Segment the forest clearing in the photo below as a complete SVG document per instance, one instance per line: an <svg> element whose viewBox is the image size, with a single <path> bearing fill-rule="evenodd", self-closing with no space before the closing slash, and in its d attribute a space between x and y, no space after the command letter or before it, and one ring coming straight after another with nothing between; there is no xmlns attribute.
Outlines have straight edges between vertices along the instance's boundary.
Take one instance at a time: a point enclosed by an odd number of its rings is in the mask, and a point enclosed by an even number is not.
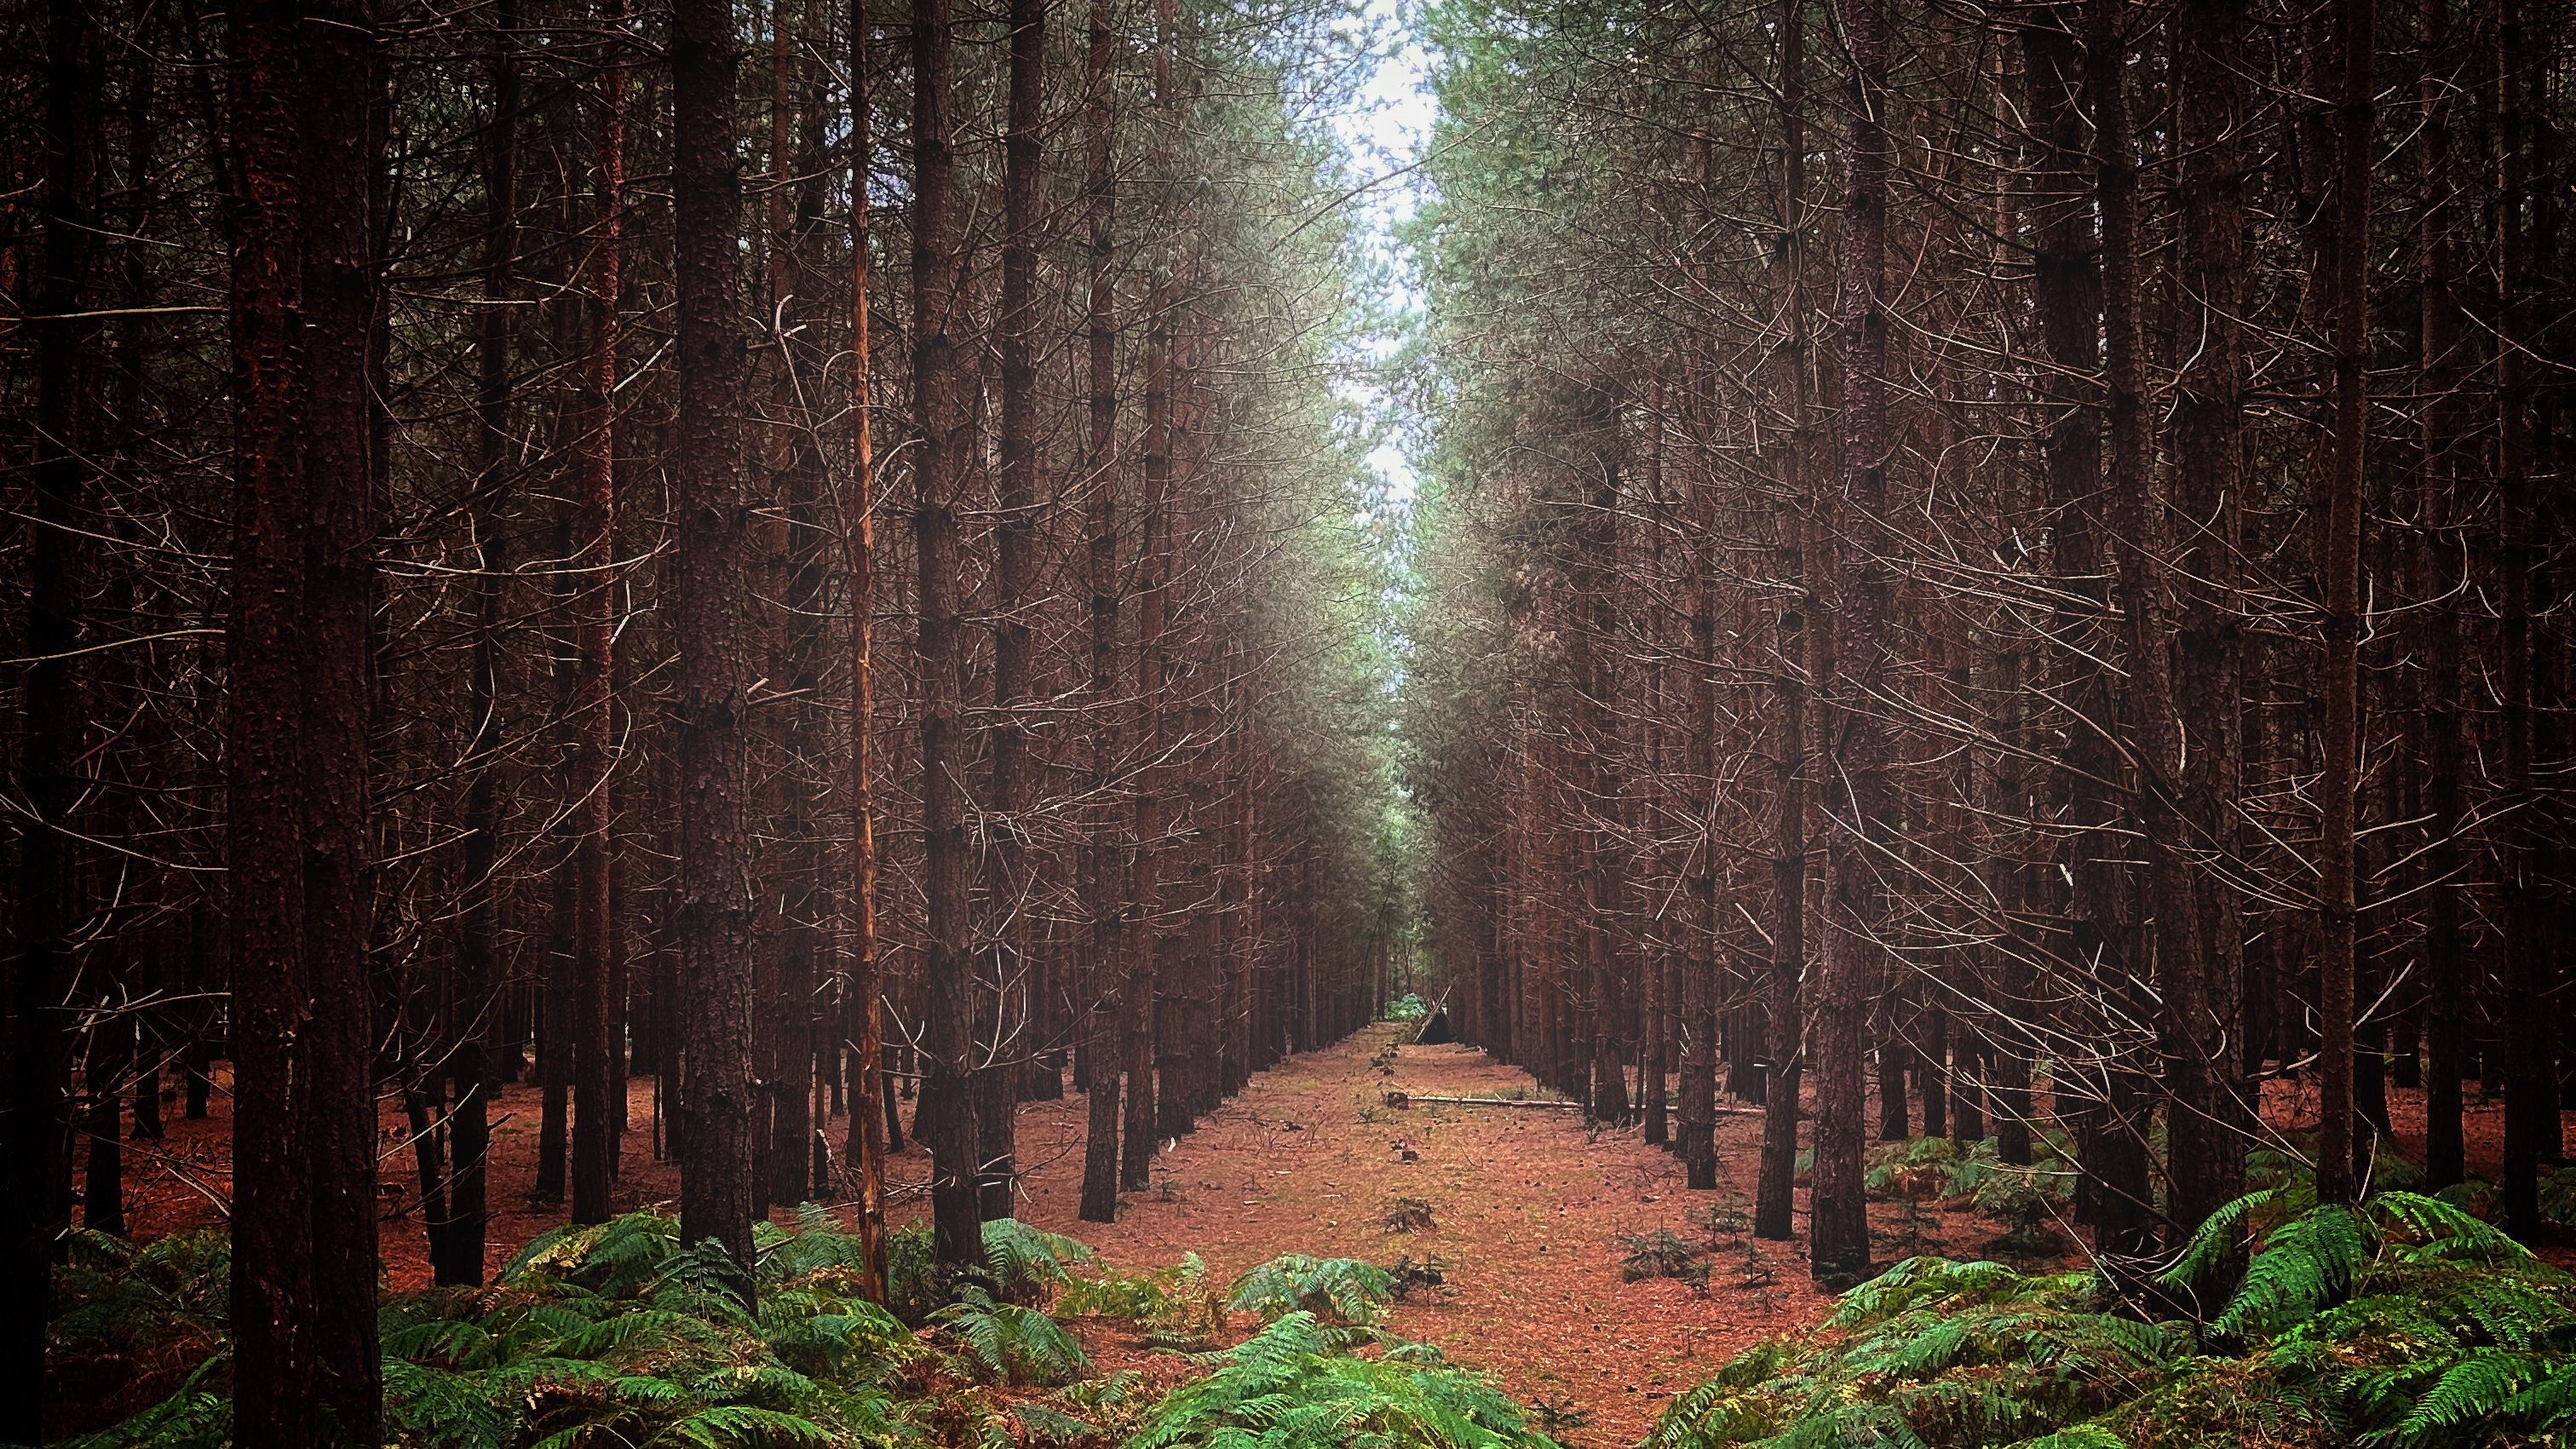
<svg viewBox="0 0 2576 1449"><path fill-rule="evenodd" d="M2462 1449L2576 1441L2576 1007L2569 842L2576 837L2576 5L2560 0L727 0L21 0L0 24L0 1444L83 1449L2341 1449Z"/></svg>

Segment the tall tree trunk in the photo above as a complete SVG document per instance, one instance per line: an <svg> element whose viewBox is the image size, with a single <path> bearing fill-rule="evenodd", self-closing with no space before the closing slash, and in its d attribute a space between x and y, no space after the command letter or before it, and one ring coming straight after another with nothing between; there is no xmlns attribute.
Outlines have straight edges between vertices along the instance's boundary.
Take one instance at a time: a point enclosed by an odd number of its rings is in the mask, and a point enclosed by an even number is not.
<svg viewBox="0 0 2576 1449"><path fill-rule="evenodd" d="M2048 805L2064 822L2054 863L2067 907L2063 957L2090 982L2071 1028L2105 1035L2119 1003L2102 994L2125 987L2132 945L2119 918L2127 868L2105 842L2118 817L2110 677L2100 533L2101 421L2090 396L2100 360L2100 297L2075 18L2077 6L2053 3L2040 5L2021 29L2030 120L2040 155L2029 177L2036 310L2048 364L2041 401L2051 414L2042 438L2057 599L2048 627L2057 640L2044 690L2061 702L2063 743ZM2111 1071L2085 1073L2061 1054L2053 1098L2076 1136L2084 1171L2077 1197L2079 1218L2100 1223L2107 1202L2113 1236L2126 1238L2146 1200L2143 1144L2108 1116ZM2031 1116L2027 1070L2046 1039L2024 1023L2030 1050L2007 1052L2001 1064L2007 1122ZM2020 1012L2033 1011L2035 991L2013 1001Z"/></svg>
<svg viewBox="0 0 2576 1449"><path fill-rule="evenodd" d="M2319 563L2325 590L2320 858L2321 940L2319 1005L2322 1035L2318 1195L2322 1202L2353 1202L2369 1165L2366 1141L2357 1144L2353 1089L2357 887L2355 837L2359 751L2360 572L2366 415L2368 211L2371 161L2373 6L2369 0L2342 0L2343 68L2339 120L2340 162L2336 202L2334 459ZM2555 1091L2547 1104L2555 1122Z"/></svg>
<svg viewBox="0 0 2576 1449"><path fill-rule="evenodd" d="M593 165L593 222L590 249L591 323L580 468L581 495L575 596L578 606L574 779L582 794L574 814L574 948L572 1029L576 1072L570 1218L575 1224L607 1221L614 1145L623 1117L612 1109L612 1096L624 1088L612 1043L608 985L613 926L609 901L615 609L614 564L616 403L625 146L624 0L606 0L602 7L604 53L598 75L599 116Z"/></svg>
<svg viewBox="0 0 2576 1449"><path fill-rule="evenodd" d="M767 1197L788 1206L819 1198L815 1167L821 1120L813 1111L820 1041L817 1029L817 969L828 952L825 931L824 845L809 788L826 754L820 701L824 666L825 556L818 518L824 461L804 406L796 352L808 282L806 247L820 215L819 98L799 56L792 0L776 0L772 8L770 153L772 181L767 210L770 295L779 333L773 341L773 439L784 561L782 663L788 693L780 728L785 763L779 824L780 900L776 1041L769 1096L771 1132ZM803 0L805 27L815 27L814 0Z"/></svg>
<svg viewBox="0 0 2576 1449"><path fill-rule="evenodd" d="M2497 877L2501 884L2506 1072L2503 1200L2507 1230L2528 1244L2542 1231L2536 1190L2539 1163L2560 1153L2560 1116L2550 1067L2549 982L2539 931L2533 763L2530 444L2532 399L2527 379L2528 330L2523 219L2529 204L2528 134L2533 90L2521 0L2504 0L2498 17L2496 115L2498 173L2495 239L2499 301L2495 346L2497 425L2496 466L2503 821L2497 835Z"/></svg>
<svg viewBox="0 0 2576 1449"><path fill-rule="evenodd" d="M1571 424L1577 435L1578 494L1569 500L1575 553L1572 584L1579 614L1574 629L1571 665L1577 690L1577 741L1584 763L1578 887L1583 905L1581 931L1587 975L1589 1111L1595 1121L1625 1124L1631 1117L1616 1023L1620 1002L1614 923L1619 914L1623 873L1613 855L1619 848L1620 785L1617 766L1616 676L1610 657L1617 650L1616 525L1621 483L1620 400L1606 392L1591 391L1578 400Z"/></svg>
<svg viewBox="0 0 2576 1449"><path fill-rule="evenodd" d="M372 0L306 11L306 54L295 85L309 97L301 132L307 165L308 246L303 259L304 358L308 383L300 424L308 438L306 507L314 530L305 550L312 653L303 668L307 828L304 857L307 966L314 1001L304 1031L311 1048L314 1287L322 1394L346 1443L369 1446L381 1438L381 1366L377 1348L377 1116L372 1088L373 1039L370 1003L369 720L373 686L370 622L375 606L375 429L372 346L379 329L378 239L369 201L377 192L387 106Z"/></svg>
<svg viewBox="0 0 2576 1449"><path fill-rule="evenodd" d="M1818 1091L1811 1222L1811 1265L1819 1281L1834 1281L1866 1270L1869 1242L1862 1182L1864 993L1878 952L1878 849L1887 821L1887 740L1877 696L1885 669L1891 538L1886 523L1887 404L1885 394L1887 323L1880 302L1887 204L1886 35L1880 0L1849 0L1843 20L1851 67L1838 315L1842 356L1842 508L1833 620L1835 671L1825 718L1829 836L1824 878L1825 920L1809 1038Z"/></svg>
<svg viewBox="0 0 2576 1449"><path fill-rule="evenodd" d="M2244 506L2244 201L2243 86L2237 68L2247 26L2244 8L2227 0L2195 0L2180 24L2182 179L2186 303L2182 316L2196 342L2175 405L2172 526L2184 530L2174 553L2182 597L2178 600L2172 686L2184 756L2180 776L2183 837L2168 846L2193 853L2200 978L2188 1006L2167 989L2168 1050L2180 1064L2180 1095L2169 1120L2168 1157L2175 1179L2168 1215L2182 1232L2243 1191L2243 1155L2254 1124L2253 1098L2242 1071L2243 935L2240 906L2225 876L2235 856L2243 754L2240 714L2244 687L2238 587Z"/></svg>
<svg viewBox="0 0 2576 1449"><path fill-rule="evenodd" d="M480 1285L486 1249L490 1104L499 1087L491 1045L501 1007L494 971L498 931L495 892L503 783L495 753L500 741L498 674L508 568L502 522L510 392L511 270L516 249L515 146L521 87L517 56L518 0L499 0L493 18L492 107L484 145L486 208L482 314L477 336L476 501L472 524L478 566L474 584L476 619L466 698L472 733L461 862L463 891L455 968L445 1009L454 1044L449 1055L451 1160L448 1217L443 1236L444 1259L433 1266L440 1284Z"/></svg>
<svg viewBox="0 0 2576 1449"><path fill-rule="evenodd" d="M754 1086L752 1065L753 909L746 789L751 630L745 614L750 545L740 452L744 349L738 314L740 182L736 135L738 33L732 0L681 0L674 13L673 75L675 276L678 305L678 451L672 597L677 653L675 761L679 799L679 912L675 930L684 1057L678 1113L683 1241L717 1240L749 1277L754 1262L751 1233Z"/></svg>
<svg viewBox="0 0 2576 1449"><path fill-rule="evenodd" d="M870 296L872 265L870 226L871 129L868 25L864 5L853 1L850 63L852 240L852 468L839 509L850 589L849 768L851 940L845 952L848 976L841 986L851 1056L846 1158L856 1179L858 1231L862 1244L861 1291L878 1304L888 1299L883 1187L893 1097L884 1074L880 1000L882 988L876 925L877 853L873 829L874 625L875 585L872 371Z"/></svg>
<svg viewBox="0 0 2576 1449"><path fill-rule="evenodd" d="M1770 1056L1753 1228L1756 1237L1786 1241L1792 1232L1794 1179L1804 1047L1800 981L1804 971L1807 882L1806 713L1818 632L1809 617L1807 522L1813 503L1807 463L1808 392L1813 361L1804 295L1806 207L1805 203L1804 44L1805 0L1782 0L1777 88L1781 98L1783 191L1781 196L1780 307L1791 331L1786 358L1793 419L1782 453L1786 500L1774 510L1776 586L1792 594L1775 619L1773 656L1772 759L1776 774L1767 1039Z"/></svg>
<svg viewBox="0 0 2576 1449"><path fill-rule="evenodd" d="M271 703L234 710L230 799L235 983L235 1438L246 1445L311 1445L320 1436L325 1406L342 1443L374 1444L382 1411L376 1336L375 1116L370 1085L366 828L373 517L368 359L376 306L376 263L368 199L381 145L375 21L363 4L289 16L255 4L232 16L235 148L248 178L232 284L237 394L235 621L228 634L234 700Z"/></svg>
<svg viewBox="0 0 2576 1449"><path fill-rule="evenodd" d="M91 466L82 454L80 399L90 264L95 248L95 100L103 75L89 10L75 0L53 0L46 23L44 90L44 238L36 299L36 436L33 440L33 516L26 583L26 659L19 687L27 718L21 765L30 821L19 839L14 938L1 988L8 1004L8 1100L0 1117L0 1158L9 1182L0 1197L0 1249L9 1255L2 1286L15 1306L0 1354L0 1436L29 1445L44 1442L44 1322L54 1274L54 1244L70 1221L72 1194L72 1014L68 1009L82 904L73 815L80 793L80 682L70 656L80 640L80 516Z"/></svg>
<svg viewBox="0 0 2576 1449"><path fill-rule="evenodd" d="M1029 707L1038 540L1045 523L1038 484L1035 298L1046 0L1010 0L1008 128L1005 147L1000 343L1003 387L995 613L995 723L992 730L990 813L996 822L991 861L993 909L999 914L992 993L993 1054L1024 1054L1034 1033L1009 1010L1034 965L1026 950L1034 898L1026 846L1033 770L1025 715ZM983 1165L982 1212L987 1219L1010 1216L1013 1208L1015 1099L1022 1074L996 1060L985 1066L987 1086L979 1103Z"/></svg>
<svg viewBox="0 0 2576 1449"><path fill-rule="evenodd" d="M2467 976L2463 964L2461 828L2463 824L2460 607L2450 602L2434 604L2467 568L2458 508L2455 350L2458 332L2450 203L2450 94L2456 78L2436 62L2449 49L2449 0L2419 0L2418 248L2421 319L2421 433L2415 591L2428 680L2422 724L2428 833L2424 953L2426 1000L2425 1154L2428 1185L2437 1191L2465 1177L2461 1081L2467 1074L2463 1021Z"/></svg>
<svg viewBox="0 0 2576 1449"><path fill-rule="evenodd" d="M1663 845L1672 791L1666 689L1671 653L1670 623L1672 614L1664 542L1674 523L1664 488L1665 389L1659 376L1649 392L1645 426L1649 549L1646 609L1650 611L1645 643L1648 656L1642 702L1648 770L1640 824L1648 844L1642 862L1659 883L1674 865ZM1645 977L1640 1035L1641 1091L1645 1142L1667 1146L1671 1139L1667 1097L1671 1050L1672 999L1680 983L1672 949L1674 932L1664 919L1652 919L1641 932Z"/></svg>
<svg viewBox="0 0 2576 1449"><path fill-rule="evenodd" d="M1081 940L1083 988L1089 997L1090 1067L1085 1161L1079 1209L1082 1221L1114 1222L1119 1181L1119 1110L1127 997L1117 947L1119 916L1112 899L1115 817L1105 805L1120 732L1114 707L1120 602L1117 566L1113 253L1110 154L1111 91L1110 68L1115 41L1108 0L1091 0L1087 41L1084 118L1089 246L1087 333L1088 437L1085 530L1089 595L1091 669L1085 706L1090 743L1089 795L1080 866L1089 929Z"/></svg>
<svg viewBox="0 0 2576 1449"><path fill-rule="evenodd" d="M957 512L972 440L966 350L966 243L957 197L953 84L954 21L951 0L914 0L913 386L920 438L913 523L918 562L919 745L928 914L924 942L926 1072L916 1132L931 1148L937 1261L958 1266L981 1263L977 1105L974 1099L976 991L972 956L962 741L961 559Z"/></svg>
<svg viewBox="0 0 2576 1449"><path fill-rule="evenodd" d="M1721 763L1717 685L1717 571L1700 547L1687 550L1691 590L1689 667L1690 719L1684 754L1691 907L1687 949L1681 958L1680 1027L1682 1033L1678 1147L1691 1190L1713 1190L1717 1186L1714 1132L1718 1043L1720 946L1724 932L1715 791ZM1691 475L1689 507L1691 531L1702 538L1714 537L1717 519L1716 478L1704 463ZM1708 159L1706 141L1693 141L1704 191ZM1695 401L1699 391L1693 386L1686 395Z"/></svg>
<svg viewBox="0 0 2576 1449"><path fill-rule="evenodd" d="M302 54L295 15L262 2L237 6L228 13L235 154L244 179L232 279L236 515L227 679L239 707L230 712L227 803L234 1197L231 1221L234 1337L234 1432L237 1442L269 1449L301 1449L317 1443L312 1183L308 1171L312 1084L301 1027L314 998L304 951L303 734L297 708L305 604L306 458L297 444L304 395L300 350L306 177L297 150L296 74Z"/></svg>
<svg viewBox="0 0 2576 1449"><path fill-rule="evenodd" d="M1160 1126L1158 1056L1163 995L1158 975L1160 926L1164 767L1169 589L1172 562L1170 544L1172 329L1169 265L1157 268L1149 297L1137 591L1138 613L1132 740L1138 764L1129 772L1133 796L1127 982L1126 1082L1119 1182L1129 1192L1147 1189ZM1158 96L1164 93L1166 62L1158 52Z"/></svg>
<svg viewBox="0 0 2576 1449"><path fill-rule="evenodd" d="M2105 371L2111 449L2108 483L2117 585L2128 633L2127 714L2138 735L2130 753L2138 778L2136 813L2146 839L2154 959L2164 1004L2173 1101L2168 1123L2174 1164L2172 1206L2179 1234L2237 1193L2210 1197L2215 1188L2204 1176L2240 1178L2214 1169L2219 1159L2242 1157L2242 1142L2216 1133L2227 1025L2212 1018L2203 924L2182 801L2186 746L2175 697L2166 559L2166 474L2154 466L2140 292L2137 179L2124 69L2128 46L2116 0L2089 0L2085 55L2094 114L2095 190L2101 208ZM2105 1245L2120 1253L2144 1244Z"/></svg>
<svg viewBox="0 0 2576 1449"><path fill-rule="evenodd" d="M75 972L73 933L83 922L73 825L83 717L73 662L80 627L77 524L90 472L78 436L81 357L89 326L73 316L85 310L96 228L93 106L102 75L89 9L77 0L54 0L48 8L44 136L44 205L36 335L37 409L21 694L26 723L20 766L30 822L19 838L14 923L4 981L9 1078L0 1127L0 1252L7 1255L0 1291L11 1304L0 1356L0 1439L44 1443L46 1313L55 1248L69 1200L73 1126L68 1065L74 1022L65 1007ZM252 445L285 442L283 432L253 434ZM280 296L274 314L284 317L288 299Z"/></svg>

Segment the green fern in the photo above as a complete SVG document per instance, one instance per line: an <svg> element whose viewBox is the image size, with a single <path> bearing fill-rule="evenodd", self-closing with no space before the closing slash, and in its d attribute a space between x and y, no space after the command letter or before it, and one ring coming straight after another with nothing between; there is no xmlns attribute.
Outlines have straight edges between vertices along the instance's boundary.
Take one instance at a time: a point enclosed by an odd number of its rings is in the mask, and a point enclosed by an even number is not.
<svg viewBox="0 0 2576 1449"><path fill-rule="evenodd" d="M70 1440L56 1449L229 1449L232 1439L232 1406L230 1396L231 1354L226 1350L207 1359L190 1373L175 1393L117 1424L93 1434Z"/></svg>
<svg viewBox="0 0 2576 1449"><path fill-rule="evenodd" d="M2164 1278L2167 1288L2191 1287L2234 1253L2250 1250L2243 1284L2201 1347L2187 1324L2150 1324L2099 1311L2089 1274L2023 1275L1997 1265L1911 1259L1846 1295L1829 1324L1802 1339L1762 1344L1668 1406L1646 1449L1762 1443L1768 1449L1871 1444L2089 1449L2110 1444L2262 1444L2301 1449L2460 1449L2496 1443L2548 1442L2576 1431L2576 1282L2451 1203L2409 1192L2381 1192L2357 1208L2315 1205L2311 1187L2292 1177L2247 1195L2197 1232Z"/></svg>
<svg viewBox="0 0 2576 1449"><path fill-rule="evenodd" d="M2126 1449L2126 1442L2120 1435L2101 1425L2088 1423L2073 1426L2034 1438L2020 1441L2010 1449Z"/></svg>
<svg viewBox="0 0 2576 1449"><path fill-rule="evenodd" d="M1380 1308L1392 1300L1394 1283L1384 1269L1360 1260L1347 1258L1321 1259L1291 1252L1249 1270L1231 1286L1227 1307L1232 1311L1257 1313L1266 1320L1301 1311L1354 1324L1374 1323Z"/></svg>
<svg viewBox="0 0 2576 1449"><path fill-rule="evenodd" d="M1021 1402L1010 1405L1010 1412L1019 1422L1028 1440L1033 1443L1065 1445L1096 1441L1105 1436L1099 1426L1041 1402Z"/></svg>
<svg viewBox="0 0 2576 1449"><path fill-rule="evenodd" d="M1059 1386L1089 1371L1091 1361L1078 1344L1047 1315L1024 1305L996 1301L979 1288L969 1287L959 1301L933 1316L939 1331L964 1345L983 1369L1007 1384Z"/></svg>
<svg viewBox="0 0 2576 1449"><path fill-rule="evenodd" d="M518 1255L497 1284L480 1290L441 1289L389 1297L380 1312L388 1441L421 1449L586 1449L598 1445L700 1449L845 1449L893 1442L897 1417L885 1386L929 1354L883 1309L844 1298L839 1244L800 1249L769 1235L768 1291L756 1321L742 1303L748 1280L712 1243L684 1250L670 1221L638 1214L603 1225L551 1232ZM228 1355L217 1351L169 1397L112 1429L80 1441L84 1449L219 1446L229 1437ZM73 1309L206 1283L204 1265L219 1259L200 1244L150 1255L85 1244L74 1264L95 1291L71 1299ZM812 1271L787 1277L776 1268L791 1261Z"/></svg>
<svg viewBox="0 0 2576 1449"><path fill-rule="evenodd" d="M2269 1333L2316 1312L2347 1294L2358 1279L2372 1248L2361 1216L2351 1208L2330 1204L2296 1218L2275 1231L2247 1263L2243 1280L2234 1298L2210 1325L2219 1334Z"/></svg>
<svg viewBox="0 0 2576 1449"><path fill-rule="evenodd" d="M793 1446L797 1449L832 1449L836 1437L820 1425L789 1413L741 1405L711 1405L669 1425L653 1438L641 1441L645 1449L666 1445L690 1445L700 1449L771 1449L775 1446Z"/></svg>
<svg viewBox="0 0 2576 1449"><path fill-rule="evenodd" d="M1043 1307L1071 1278L1071 1268L1093 1262L1093 1251L1076 1239L1035 1229L1013 1218L991 1220L982 1224L982 1239L994 1295L1004 1300L1021 1305Z"/></svg>
<svg viewBox="0 0 2576 1449"><path fill-rule="evenodd" d="M1205 1357L1211 1373L1175 1389L1156 1405L1127 1443L1127 1449L1179 1449L1183 1446L1258 1446L1262 1449L1335 1449L1358 1443L1385 1449L1552 1449L1552 1441L1530 1428L1523 1410L1483 1377L1449 1365L1436 1347L1380 1339L1371 1329L1330 1327L1303 1310L1287 1313L1232 1351ZM1378 1359L1362 1358L1349 1350L1373 1342L1385 1351Z"/></svg>
<svg viewBox="0 0 2576 1449"><path fill-rule="evenodd" d="M1052 1314L1062 1322L1086 1316L1144 1324L1144 1340L1155 1348L1204 1349L1222 1328L1226 1310L1223 1298L1208 1285L1205 1262L1195 1253L1186 1253L1180 1263L1132 1278L1104 1270L1099 1276L1070 1278L1052 1306Z"/></svg>
<svg viewBox="0 0 2576 1449"><path fill-rule="evenodd" d="M1120 1321L1136 1321L1155 1317L1168 1309L1171 1299L1155 1275L1125 1276L1109 1270L1096 1277L1075 1277L1068 1282L1052 1303L1052 1314L1062 1320L1091 1317Z"/></svg>

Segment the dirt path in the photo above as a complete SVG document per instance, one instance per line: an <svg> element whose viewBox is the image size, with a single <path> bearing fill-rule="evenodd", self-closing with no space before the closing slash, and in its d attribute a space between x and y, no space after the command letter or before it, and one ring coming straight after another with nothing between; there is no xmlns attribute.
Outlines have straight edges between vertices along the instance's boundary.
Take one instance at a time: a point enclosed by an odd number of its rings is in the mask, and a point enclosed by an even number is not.
<svg viewBox="0 0 2576 1449"><path fill-rule="evenodd" d="M1517 1399L1541 1406L1567 1444L1633 1445L1668 1398L1760 1338L1818 1322L1831 1304L1806 1279L1802 1191L1795 1242L1766 1245L1769 1274L1749 1238L1719 1250L1706 1293L1673 1279L1621 1282L1619 1234L1672 1233L1706 1242L1684 1213L1751 1199L1760 1122L1750 1115L1720 1118L1718 1190L1688 1193L1677 1157L1644 1143L1638 1131L1587 1133L1579 1112L1425 1105L1399 1112L1381 1105L1382 1088L1418 1095L1477 1095L1531 1088L1531 1078L1468 1047L1401 1047L1391 1076L1380 1076L1371 1059L1400 1029L1382 1024L1330 1048L1284 1061L1155 1160L1156 1189L1135 1195L1115 1225L1077 1223L1083 1099L1025 1105L1019 1131L1030 1222L1082 1238L1124 1272L1164 1265L1195 1249L1222 1278L1290 1250L1390 1263L1400 1254L1441 1259L1452 1297L1397 1307L1390 1326L1497 1374ZM1436 1227L1410 1236L1386 1229L1386 1210L1401 1196L1428 1203ZM1964 1252L1979 1233L1968 1217L1935 1215ZM1873 1204L1874 1222L1895 1233L1902 1208Z"/></svg>

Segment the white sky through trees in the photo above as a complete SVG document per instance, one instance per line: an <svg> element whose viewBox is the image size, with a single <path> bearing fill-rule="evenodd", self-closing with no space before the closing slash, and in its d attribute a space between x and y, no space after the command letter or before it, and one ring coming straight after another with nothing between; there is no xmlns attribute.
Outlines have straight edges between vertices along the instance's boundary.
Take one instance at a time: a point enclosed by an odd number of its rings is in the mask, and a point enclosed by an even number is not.
<svg viewBox="0 0 2576 1449"><path fill-rule="evenodd" d="M1336 28L1373 54L1372 72L1357 88L1353 107L1334 116L1331 127L1350 157L1351 185L1369 184L1350 200L1366 270L1354 280L1388 324L1364 340L1362 361L1344 385L1345 396L1364 409L1372 425L1392 429L1368 454L1386 506L1408 513L1416 492L1416 477L1402 447L1409 420L1396 416L1391 392L1376 374L1395 362L1402 345L1402 322L1421 305L1412 260L1396 239L1396 230L1417 212L1425 183L1417 169L1434 122L1436 103L1429 86L1431 58L1413 30L1407 0L1363 0Z"/></svg>

